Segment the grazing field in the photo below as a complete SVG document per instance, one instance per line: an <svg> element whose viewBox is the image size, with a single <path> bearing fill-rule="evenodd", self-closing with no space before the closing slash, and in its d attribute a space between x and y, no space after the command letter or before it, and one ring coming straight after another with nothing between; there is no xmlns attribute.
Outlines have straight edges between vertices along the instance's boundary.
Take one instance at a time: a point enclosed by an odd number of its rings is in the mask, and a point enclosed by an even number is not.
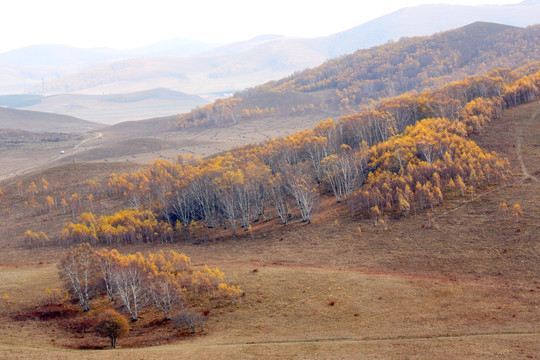
<svg viewBox="0 0 540 360"><path fill-rule="evenodd" d="M240 285L246 294L237 305L218 309L209 316L202 332L186 336L171 331L174 338L155 346L137 347L132 338L120 339L118 350L76 350L87 341L56 327L53 321L17 318L17 314L46 301L45 289L60 286L56 265L65 248L26 249L14 228L19 220L3 222L0 237L0 296L6 295L0 311L0 358L40 359L45 356L60 359L92 359L115 358L148 359L186 358L203 359L244 359L263 358L280 359L437 358L454 359L471 358L504 359L539 358L540 352L540 102L536 101L507 111L473 139L483 147L497 152L510 160L512 175L510 183L481 190L474 198L449 199L435 209L433 222L423 213L389 222L388 231L373 227L372 221L351 216L345 207L328 198L309 225L296 220L289 226L281 226L277 220L257 223L252 230L232 238L227 230L207 232L206 242L179 242L162 246L186 253L197 266L217 266L227 274L227 278ZM504 220L498 205L503 201L512 206L519 203L524 214L519 223L510 217ZM73 182L75 191L89 175L83 166L72 168L71 175L81 179ZM121 253L155 250L156 246L121 247ZM112 171L117 164L94 165L101 172ZM65 175L58 171L46 175L51 182ZM1 188L11 188L16 179L0 183ZM52 230L60 227L44 222ZM26 175L39 178L43 173Z"/></svg>

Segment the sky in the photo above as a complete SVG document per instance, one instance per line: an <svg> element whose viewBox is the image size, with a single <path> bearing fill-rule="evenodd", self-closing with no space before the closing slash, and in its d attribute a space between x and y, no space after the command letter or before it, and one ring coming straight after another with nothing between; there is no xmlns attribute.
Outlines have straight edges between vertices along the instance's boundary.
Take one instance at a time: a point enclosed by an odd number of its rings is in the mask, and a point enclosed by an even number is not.
<svg viewBox="0 0 540 360"><path fill-rule="evenodd" d="M431 0L372 0L368 1L354 0L210 0L154 0L150 1L124 0L7 0L0 3L0 10L3 16L0 22L0 53L35 44L60 44L85 48L104 47L128 49L174 38L181 38L222 44L246 40L262 34L275 34L293 37L314 37L331 35L357 26L363 23L402 8L427 3L441 3L470 5L489 4L499 5L517 3L522 0Z"/></svg>

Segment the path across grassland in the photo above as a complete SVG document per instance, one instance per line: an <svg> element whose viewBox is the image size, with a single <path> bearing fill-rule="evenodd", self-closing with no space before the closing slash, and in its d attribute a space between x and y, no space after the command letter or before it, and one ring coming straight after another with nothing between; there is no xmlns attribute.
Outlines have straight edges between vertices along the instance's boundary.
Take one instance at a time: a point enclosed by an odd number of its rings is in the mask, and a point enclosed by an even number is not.
<svg viewBox="0 0 540 360"><path fill-rule="evenodd" d="M36 164L4 174L0 176L0 181L8 179L28 172L33 170L37 170L45 167L65 155L59 152L58 153L40 163ZM103 133L98 132L95 136L85 139L73 146L73 148L69 150L73 153L79 148L83 145L91 141L96 140L102 137Z"/></svg>
<svg viewBox="0 0 540 360"><path fill-rule="evenodd" d="M535 181L540 182L539 178L531 174L528 170L523 159L523 133L533 122L540 114L540 112L534 112L529 119L519 130L517 142L517 151L519 162L520 162L524 178L525 179L531 179Z"/></svg>

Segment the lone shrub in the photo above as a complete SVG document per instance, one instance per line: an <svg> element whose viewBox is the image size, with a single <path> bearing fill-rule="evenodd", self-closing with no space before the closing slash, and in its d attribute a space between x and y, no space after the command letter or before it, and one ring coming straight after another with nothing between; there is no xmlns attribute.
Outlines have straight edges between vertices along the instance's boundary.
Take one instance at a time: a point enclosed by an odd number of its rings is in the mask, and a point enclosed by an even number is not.
<svg viewBox="0 0 540 360"><path fill-rule="evenodd" d="M186 310L182 310L181 312L172 318L175 329L189 329L191 334L195 333L197 326L202 328L202 324L204 320L204 317L192 311Z"/></svg>

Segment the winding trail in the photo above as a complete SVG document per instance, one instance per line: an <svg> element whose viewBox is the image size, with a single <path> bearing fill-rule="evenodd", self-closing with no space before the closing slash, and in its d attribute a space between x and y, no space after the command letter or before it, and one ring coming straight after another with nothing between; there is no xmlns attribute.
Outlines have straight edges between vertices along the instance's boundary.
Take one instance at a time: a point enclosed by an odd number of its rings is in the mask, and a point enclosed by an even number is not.
<svg viewBox="0 0 540 360"><path fill-rule="evenodd" d="M540 112L534 112L531 116L527 122L519 129L517 143L517 149L518 159L521 165L522 170L524 179L531 179L540 183L540 179L529 172L524 162L523 157L523 135L524 129L528 128L533 122L540 114Z"/></svg>
<svg viewBox="0 0 540 360"><path fill-rule="evenodd" d="M16 170L10 172L5 174L0 174L0 181L8 179L15 176L21 175L30 171L35 170L42 168L65 155L61 153L57 153L43 162L39 164ZM69 151L74 154L78 148L87 143L91 141L96 140L102 137L104 133L98 132L95 136L83 140L75 145Z"/></svg>
<svg viewBox="0 0 540 360"><path fill-rule="evenodd" d="M531 174L525 164L523 157L523 134L525 129L529 128L536 118L540 116L540 111L535 111L530 117L524 124L520 126L517 132L517 144L516 149L518 160L520 164L522 172L522 176L520 180L515 181L514 183L520 183L528 179L538 182L540 182L539 178ZM444 216L448 214L456 211L470 203L478 199L486 196L508 186L508 184L503 184L475 196L471 199L463 201L460 205L442 212L434 216L437 218Z"/></svg>
<svg viewBox="0 0 540 360"><path fill-rule="evenodd" d="M99 132L94 136L94 137L86 139L82 141L73 147L73 151L77 149L88 142L95 140L96 140L103 137L103 133Z"/></svg>

